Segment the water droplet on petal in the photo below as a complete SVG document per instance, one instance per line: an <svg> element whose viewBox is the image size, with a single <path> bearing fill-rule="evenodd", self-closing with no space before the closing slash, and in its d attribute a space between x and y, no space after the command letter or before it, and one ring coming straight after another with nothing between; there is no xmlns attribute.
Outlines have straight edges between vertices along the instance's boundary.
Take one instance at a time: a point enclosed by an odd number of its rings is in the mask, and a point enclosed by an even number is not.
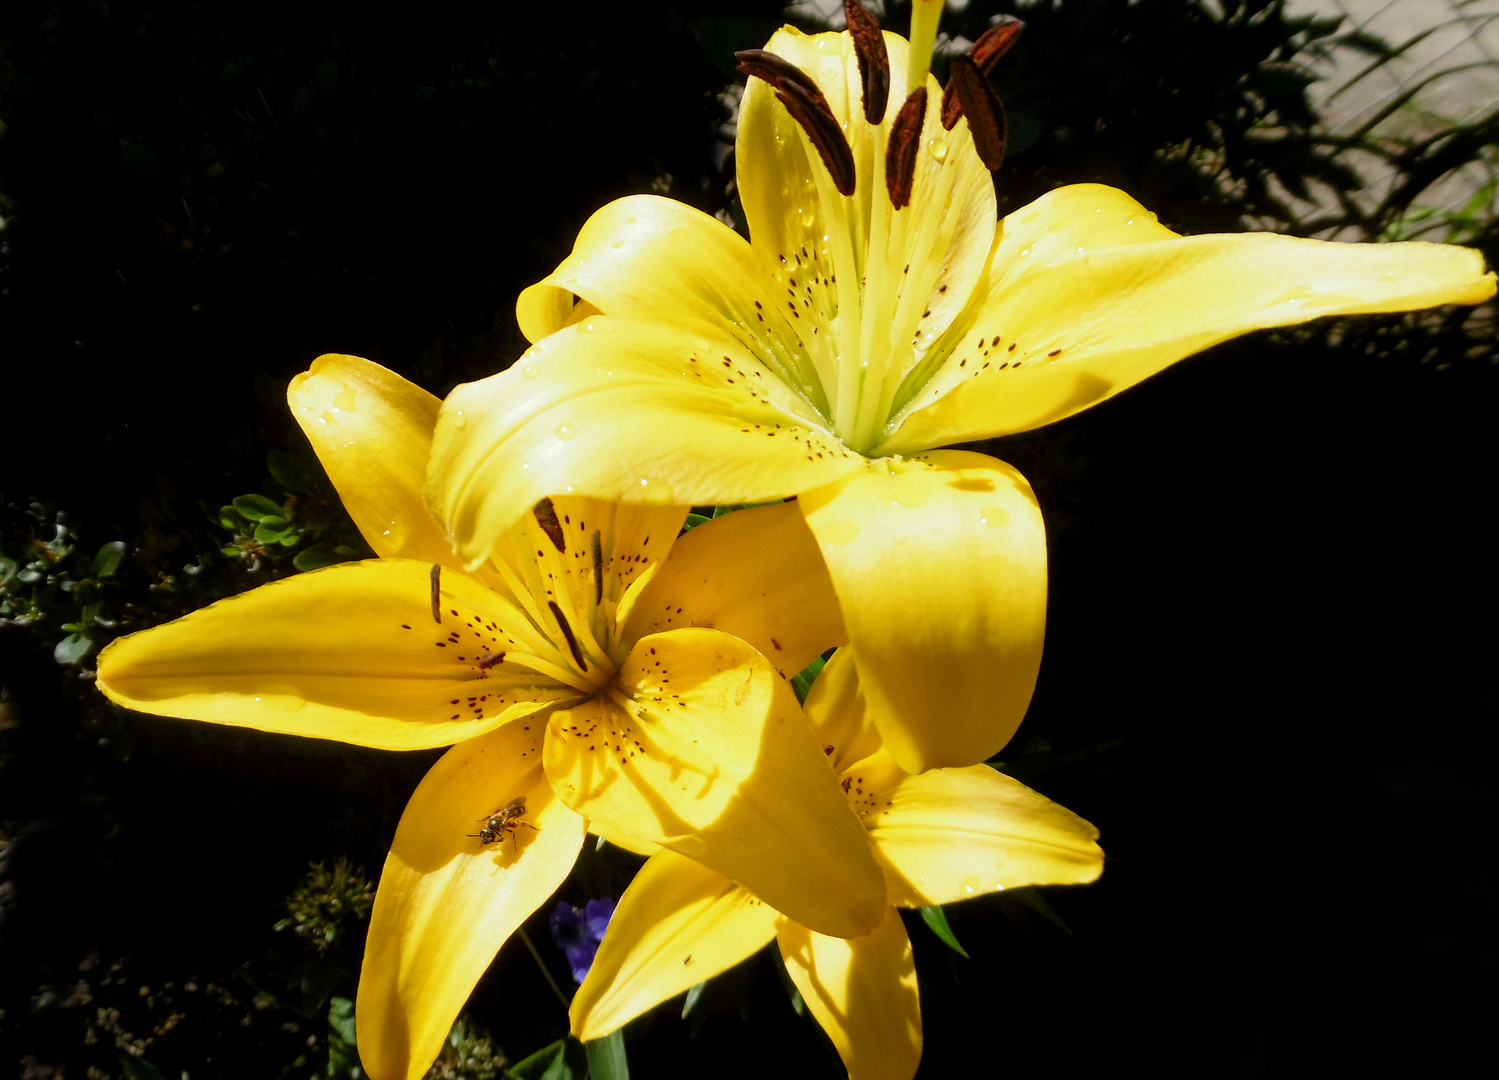
<svg viewBox="0 0 1499 1080"><path fill-rule="evenodd" d="M454 415L454 426L461 430L466 428L468 422L466 417L461 411L457 411Z"/></svg>
<svg viewBox="0 0 1499 1080"><path fill-rule="evenodd" d="M555 431L556 438L563 441L567 441L572 439L576 436L577 432L576 428L567 424L562 424L557 427Z"/></svg>
<svg viewBox="0 0 1499 1080"><path fill-rule="evenodd" d="M944 161L948 150L946 138L939 137L928 140L928 148L930 153L934 160L940 162Z"/></svg>
<svg viewBox="0 0 1499 1080"><path fill-rule="evenodd" d="M600 315L589 318L579 325L578 333L606 333L614 330L614 324L610 318Z"/></svg>
<svg viewBox="0 0 1499 1080"><path fill-rule="evenodd" d="M522 369L522 376L528 379L533 379L537 377L539 373L539 369L535 365L527 364Z"/></svg>
<svg viewBox="0 0 1499 1080"><path fill-rule="evenodd" d="M616 240L610 245L611 249L618 250L624 246L624 242L621 240Z"/></svg>
<svg viewBox="0 0 1499 1080"><path fill-rule="evenodd" d="M356 412L356 392L350 388L345 388L333 397L332 404L334 409L345 412Z"/></svg>
<svg viewBox="0 0 1499 1080"><path fill-rule="evenodd" d="M811 209L803 209L799 211L801 224L805 227L811 227L815 220L815 215Z"/></svg>
<svg viewBox="0 0 1499 1080"><path fill-rule="evenodd" d="M987 505L980 508L980 523L990 528L997 528L1008 524L1010 520L1010 515L1008 511L997 505Z"/></svg>

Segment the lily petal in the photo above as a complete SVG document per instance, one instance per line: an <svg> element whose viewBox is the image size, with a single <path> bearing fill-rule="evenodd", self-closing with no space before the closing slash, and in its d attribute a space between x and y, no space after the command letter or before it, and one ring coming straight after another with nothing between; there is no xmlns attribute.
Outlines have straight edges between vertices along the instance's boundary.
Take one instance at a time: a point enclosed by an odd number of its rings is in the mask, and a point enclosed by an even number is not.
<svg viewBox="0 0 1499 1080"><path fill-rule="evenodd" d="M1021 431L1064 418L1135 384L1186 356L1251 330L1299 324L1322 316L1412 310L1448 303L1477 304L1495 295L1495 279L1474 249L1426 243L1340 244L1261 233L1174 237L1128 196L1089 186L1053 193L1006 218L986 280L949 338L949 355L875 453L901 453ZM1028 248L1023 236L1041 237L1052 226L1059 232ZM1095 212L1079 213L1078 203L1096 202Z"/></svg>
<svg viewBox="0 0 1499 1080"><path fill-rule="evenodd" d="M640 594L623 640L686 626L713 627L746 641L767 659L782 677L793 677L822 652L847 641L838 600L816 542L797 506L782 503L734 512L700 525L676 542L669 560Z"/></svg>
<svg viewBox="0 0 1499 1080"><path fill-rule="evenodd" d="M811 300L808 316L826 318L819 343L835 353L893 357L892 385L942 334L964 306L984 267L995 228L996 208L992 179L975 151L966 118L949 132L940 127L941 87L928 76L928 104L909 208L896 214L885 187L885 149L904 94L892 95L877 125L865 121L862 80L851 38L846 34L805 35L787 26L773 36L765 48L800 68L816 82L850 144L858 181L853 197L839 196L820 156L767 82L751 77L741 103L736 148L738 183L755 251L767 270ZM884 35L892 86L905 86L908 41L888 32ZM821 371L838 367L836 360L815 354ZM822 379L830 397L834 396L834 379Z"/></svg>
<svg viewBox="0 0 1499 1080"><path fill-rule="evenodd" d="M891 903L910 907L948 903L1007 888L1041 884L1076 884L1094 881L1102 871L1103 854L1096 841L1099 831L1086 820L987 765L955 769L937 769L914 776L884 775L885 783L869 791L865 818L878 855L887 869ZM880 772L877 761L867 771L860 762L853 770L873 776Z"/></svg>
<svg viewBox="0 0 1499 1080"><path fill-rule="evenodd" d="M100 655L97 685L116 703L145 712L392 749L415 749L449 745L582 694L552 678L507 664L485 669L479 663L486 650L531 642L539 635L516 609L482 585L456 572L441 577L440 625L432 620L430 565L400 558L343 564L281 580L218 602L170 623L117 640ZM551 646L537 641L531 651Z"/></svg>
<svg viewBox="0 0 1499 1080"><path fill-rule="evenodd" d="M826 428L814 409L763 365L725 329L707 324L623 315L598 316L546 338L504 373L456 388L443 404L434 439L426 492L428 507L444 524L466 565L479 565L506 530L544 496L571 494L639 504L682 505L771 501L836 478L862 464Z"/></svg>
<svg viewBox="0 0 1499 1080"><path fill-rule="evenodd" d="M829 760L835 772L841 774L847 765L877 752L883 747L882 739L868 712L852 650L844 648L836 651L819 674L806 698L804 710L823 743L825 751L832 746Z"/></svg>
<svg viewBox="0 0 1499 1080"><path fill-rule="evenodd" d="M778 913L739 885L686 857L665 850L649 859L620 899L589 973L574 997L569 1013L574 1037L584 1041L603 1037L652 1007L745 960L775 937Z"/></svg>
<svg viewBox="0 0 1499 1080"><path fill-rule="evenodd" d="M908 461L875 461L858 473L800 497L799 504L819 542L839 598L868 709L890 753L908 773L980 762L999 750L1016 731L1028 705L1039 668L1045 623L1046 555L1042 517L1028 483L1012 466L981 454L939 450Z"/></svg>
<svg viewBox="0 0 1499 1080"><path fill-rule="evenodd" d="M878 921L885 902L884 884L862 827L847 805L823 753L790 688L765 659L740 640L716 630L689 628L641 638L625 660L610 692L580 706L551 714L544 755L547 774L560 796L578 812L693 859L747 887L777 909L832 935L852 936L868 932Z"/></svg>
<svg viewBox="0 0 1499 1080"><path fill-rule="evenodd" d="M458 563L423 501L422 487L440 400L380 365L354 356L332 354L317 358L308 371L293 377L287 392L288 403L358 528L377 556L408 557L459 569Z"/></svg>
<svg viewBox="0 0 1499 1080"><path fill-rule="evenodd" d="M585 835L583 819L556 799L542 771L539 732L512 725L455 746L439 760L416 790L401 819L379 883L362 968L356 1006L357 1043L366 1071L375 1080L414 1080L424 1074L438 1054L456 1016L502 944L560 885L574 865ZM525 827L489 846L475 836L484 817L522 795L525 799Z"/></svg>
<svg viewBox="0 0 1499 1080"><path fill-rule="evenodd" d="M786 967L803 1000L832 1041L848 1071L849 1080L912 1080L922 1052L922 1032L916 973L909 939L896 908L887 907L880 925L869 936L848 940L826 937L786 919L777 924L777 938Z"/></svg>

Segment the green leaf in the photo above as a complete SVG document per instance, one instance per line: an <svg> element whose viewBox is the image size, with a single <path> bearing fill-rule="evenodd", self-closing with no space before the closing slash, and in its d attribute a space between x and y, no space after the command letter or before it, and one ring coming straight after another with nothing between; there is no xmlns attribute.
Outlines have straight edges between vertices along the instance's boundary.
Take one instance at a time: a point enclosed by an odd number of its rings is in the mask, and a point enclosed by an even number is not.
<svg viewBox="0 0 1499 1080"><path fill-rule="evenodd" d="M114 541L105 544L100 548L94 559L95 571L94 576L101 579L109 578L116 572L126 552L126 544L122 541Z"/></svg>
<svg viewBox="0 0 1499 1080"><path fill-rule="evenodd" d="M697 984L690 988L686 994L681 1015L683 1019L687 1019L702 997L706 981Z"/></svg>
<svg viewBox="0 0 1499 1080"><path fill-rule="evenodd" d="M116 1053L116 1058L128 1080L165 1080L163 1074L149 1062L141 1058L131 1057L121 1053Z"/></svg>
<svg viewBox="0 0 1499 1080"><path fill-rule="evenodd" d="M254 535L257 542L261 544L268 544L282 541L291 531L283 521L277 525L263 524L257 527Z"/></svg>
<svg viewBox="0 0 1499 1080"><path fill-rule="evenodd" d="M792 1008L799 1017L805 1015L805 1005L799 990L786 967L779 948L773 943L767 950L772 957L780 980L789 997Z"/></svg>
<svg viewBox="0 0 1499 1080"><path fill-rule="evenodd" d="M682 531L684 533L712 519L707 516L695 513L689 513L686 518Z"/></svg>
<svg viewBox="0 0 1499 1080"><path fill-rule="evenodd" d="M76 664L86 657L94 645L93 641L80 633L72 633L57 644L54 650L54 659L61 664Z"/></svg>
<svg viewBox="0 0 1499 1080"><path fill-rule="evenodd" d="M566 1059L567 1040L560 1040L532 1054L520 1062L510 1067L507 1073L516 1080L575 1080L574 1073Z"/></svg>
<svg viewBox="0 0 1499 1080"><path fill-rule="evenodd" d="M357 1050L356 1027L353 1000L341 997L333 997L330 1001L328 1016L329 1036L329 1056L326 1077L336 1079L363 1077L363 1073Z"/></svg>
<svg viewBox="0 0 1499 1080"><path fill-rule="evenodd" d="M826 662L822 657L817 657L801 672L790 681L799 702L804 703L813 683L820 673Z"/></svg>
<svg viewBox="0 0 1499 1080"><path fill-rule="evenodd" d="M602 1038L584 1043L591 1080L629 1080L629 1070L622 1028Z"/></svg>
<svg viewBox="0 0 1499 1080"><path fill-rule="evenodd" d="M325 543L320 543L309 547L297 554L293 560L293 564L299 571L307 571L317 569L343 561L344 557L337 548Z"/></svg>
<svg viewBox="0 0 1499 1080"><path fill-rule="evenodd" d="M232 545L227 545L219 549L222 554L233 557L241 555L242 551L239 547Z"/></svg>
<svg viewBox="0 0 1499 1080"><path fill-rule="evenodd" d="M239 496L233 500L233 508L246 518L258 522L270 518L284 519L285 511L283 507L267 497L256 494Z"/></svg>
<svg viewBox="0 0 1499 1080"><path fill-rule="evenodd" d="M940 906L925 906L920 909L923 920L928 927L942 942L955 952L967 959L969 955L959 943L946 918L945 913Z"/></svg>
<svg viewBox="0 0 1499 1080"><path fill-rule="evenodd" d="M218 513L218 519L221 526L229 531L239 531L246 520L234 506L222 506Z"/></svg>

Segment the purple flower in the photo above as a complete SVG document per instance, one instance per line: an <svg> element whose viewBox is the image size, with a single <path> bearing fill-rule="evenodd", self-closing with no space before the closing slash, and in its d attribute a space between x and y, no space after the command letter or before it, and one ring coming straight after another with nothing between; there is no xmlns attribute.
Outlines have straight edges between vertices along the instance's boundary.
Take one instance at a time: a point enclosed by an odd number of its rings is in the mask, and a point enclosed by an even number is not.
<svg viewBox="0 0 1499 1080"><path fill-rule="evenodd" d="M615 908L615 900L606 897L589 901L582 910L560 900L549 919L551 932L555 942L566 954L575 981L581 984L586 977Z"/></svg>

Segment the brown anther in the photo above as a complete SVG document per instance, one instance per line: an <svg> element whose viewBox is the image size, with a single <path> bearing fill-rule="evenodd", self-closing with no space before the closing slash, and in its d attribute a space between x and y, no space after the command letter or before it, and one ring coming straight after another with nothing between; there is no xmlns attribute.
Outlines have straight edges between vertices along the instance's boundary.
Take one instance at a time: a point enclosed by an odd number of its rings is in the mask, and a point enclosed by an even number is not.
<svg viewBox="0 0 1499 1080"><path fill-rule="evenodd" d="M430 595L431 611L434 622L441 624L440 591L440 580L441 568L440 564L433 564L430 573Z"/></svg>
<svg viewBox="0 0 1499 1080"><path fill-rule="evenodd" d="M565 536L551 499L547 497L536 503L533 509L533 513L538 523L559 553L566 553Z"/></svg>
<svg viewBox="0 0 1499 1080"><path fill-rule="evenodd" d="M1000 21L983 34L968 51L967 56L974 62L981 74L987 77L999 59L1009 51L1018 40L1024 25L1022 21L1011 16L1002 16ZM945 87L942 108L942 122L945 130L951 130L963 113L963 107L955 93L955 81L950 77Z"/></svg>
<svg viewBox="0 0 1499 1080"><path fill-rule="evenodd" d="M867 122L877 124L883 119L888 103L890 80L890 70L887 50L877 17L854 0L845 0L844 8L848 31L852 39L860 71L864 112Z"/></svg>
<svg viewBox="0 0 1499 1080"><path fill-rule="evenodd" d="M774 53L759 49L737 51L734 56L739 62L738 71L746 76L759 78L776 88L781 88L783 82L793 83L802 87L815 102L817 107L831 115L831 109L822 93L810 76L800 68Z"/></svg>
<svg viewBox="0 0 1499 1080"><path fill-rule="evenodd" d="M850 197L855 191L856 177L852 151L838 122L823 101L821 109L799 83L785 82L774 91L792 117L800 124L817 150L839 193Z"/></svg>
<svg viewBox="0 0 1499 1080"><path fill-rule="evenodd" d="M601 543L601 532L598 528L592 531L591 541L593 564L593 572L596 596L595 600L596 604L602 604L603 584L603 561Z"/></svg>
<svg viewBox="0 0 1499 1080"><path fill-rule="evenodd" d="M783 58L764 50L744 50L734 54L740 62L738 71L764 80L773 88L777 98L806 133L817 150L837 189L844 196L852 195L855 189L855 172L852 151L843 132L826 99L809 75Z"/></svg>
<svg viewBox="0 0 1499 1080"><path fill-rule="evenodd" d="M956 88L956 96L968 121L975 148L982 162L991 171L999 169L1003 161L1007 137L1007 122L1004 108L988 81L969 57L955 57L951 66L952 80Z"/></svg>
<svg viewBox="0 0 1499 1080"><path fill-rule="evenodd" d="M919 87L907 98L891 125L886 156L886 186L894 209L899 210L910 203L914 175L927 100L926 87Z"/></svg>
<svg viewBox="0 0 1499 1080"><path fill-rule="evenodd" d="M587 672L587 665L573 631L556 601L550 600L548 605L564 635L572 656L582 671Z"/></svg>
<svg viewBox="0 0 1499 1080"><path fill-rule="evenodd" d="M481 656L478 661L478 665L481 670L487 670L503 662L506 654L502 651L490 651Z"/></svg>

